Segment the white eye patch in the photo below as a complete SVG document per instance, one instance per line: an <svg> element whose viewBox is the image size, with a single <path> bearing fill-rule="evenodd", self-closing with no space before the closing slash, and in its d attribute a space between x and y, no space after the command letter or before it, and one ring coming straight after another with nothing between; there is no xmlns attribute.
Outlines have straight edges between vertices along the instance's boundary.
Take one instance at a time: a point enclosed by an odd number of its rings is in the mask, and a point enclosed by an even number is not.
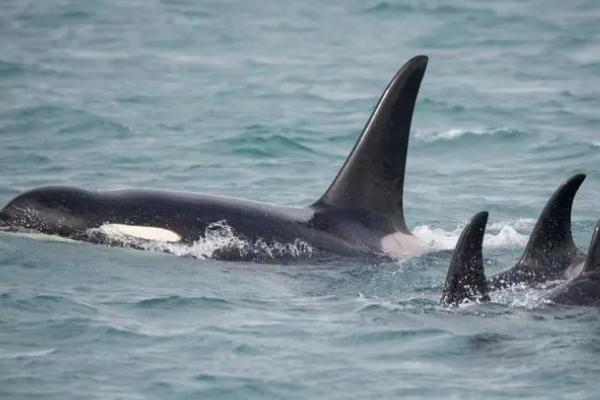
<svg viewBox="0 0 600 400"><path fill-rule="evenodd" d="M172 242L177 242L181 240L181 236L173 231L167 229L155 227L142 226L118 224L105 224L100 227L99 230L108 236L127 236L127 237L153 241Z"/></svg>

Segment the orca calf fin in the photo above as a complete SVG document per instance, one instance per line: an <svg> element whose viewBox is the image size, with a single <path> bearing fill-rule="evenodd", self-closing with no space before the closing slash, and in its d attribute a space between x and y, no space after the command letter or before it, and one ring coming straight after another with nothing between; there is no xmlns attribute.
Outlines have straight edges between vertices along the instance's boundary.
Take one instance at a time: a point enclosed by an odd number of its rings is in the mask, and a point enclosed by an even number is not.
<svg viewBox="0 0 600 400"><path fill-rule="evenodd" d="M596 272L600 272L600 219L596 225L590 243L587 256L583 268L582 273Z"/></svg>
<svg viewBox="0 0 600 400"><path fill-rule="evenodd" d="M457 305L466 300L477 301L489 301L488 288L483 265L482 248L485 229L488 218L488 212L484 211L475 215L463 230L455 248L454 252L443 288L441 303L449 305Z"/></svg>
<svg viewBox="0 0 600 400"><path fill-rule="evenodd" d="M571 216L573 200L586 175L582 174L576 174L565 181L556 189L546 204L535 225L523 254L515 266L509 270L494 276L489 283L495 288L506 287L519 282L535 283L562 278L566 270L577 257L584 257L574 243L571 231Z"/></svg>
<svg viewBox="0 0 600 400"><path fill-rule="evenodd" d="M576 174L562 183L560 187L556 190L548 201L538 219L530 237L523 256L537 259L545 257L556 250L567 251L571 253L578 252L573 240L571 230L571 215L573 200L579 188L586 176L583 174Z"/></svg>
<svg viewBox="0 0 600 400"><path fill-rule="evenodd" d="M428 58L422 55L411 59L397 72L385 90L362 132L360 137L338 174L324 195L312 206L317 207L330 207L342 209L363 210L385 215L393 224L394 230L409 233L404 217L403 208L403 190L408 142L413 112L420 85L426 69Z"/></svg>

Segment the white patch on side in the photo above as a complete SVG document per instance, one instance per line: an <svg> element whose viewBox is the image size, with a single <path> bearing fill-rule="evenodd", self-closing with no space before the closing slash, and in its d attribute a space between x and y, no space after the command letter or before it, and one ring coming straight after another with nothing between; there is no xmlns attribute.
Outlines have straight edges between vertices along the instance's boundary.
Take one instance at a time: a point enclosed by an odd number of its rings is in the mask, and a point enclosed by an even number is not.
<svg viewBox="0 0 600 400"><path fill-rule="evenodd" d="M412 235L398 232L381 237L381 249L391 257L400 259L420 255L426 253L428 249L427 245Z"/></svg>
<svg viewBox="0 0 600 400"><path fill-rule="evenodd" d="M153 241L170 242L168 243L178 242L181 240L181 236L170 230L162 228L143 226L116 224L105 224L100 227L99 231L110 237L126 236L127 237Z"/></svg>

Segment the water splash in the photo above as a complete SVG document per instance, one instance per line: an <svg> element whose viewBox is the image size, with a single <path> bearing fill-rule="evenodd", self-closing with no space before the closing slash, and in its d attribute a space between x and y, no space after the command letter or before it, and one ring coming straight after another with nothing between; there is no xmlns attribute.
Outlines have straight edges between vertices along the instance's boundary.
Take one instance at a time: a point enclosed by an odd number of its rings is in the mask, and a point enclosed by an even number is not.
<svg viewBox="0 0 600 400"><path fill-rule="evenodd" d="M226 220L221 220L209 224L206 228L204 234L191 244L174 243L160 240L148 240L128 235L116 230L89 229L87 233L92 239L111 245L168 253L178 256L202 259L242 260L254 260L305 257L312 257L313 249L310 244L297 238L292 242L269 241L262 238L251 240L237 236L232 227L228 225Z"/></svg>
<svg viewBox="0 0 600 400"><path fill-rule="evenodd" d="M516 229L522 229L529 225L533 220L525 219L520 219L513 222L497 222L490 225L487 229L484 238L484 247L498 248L511 247L522 247L526 245L528 239L527 235L521 233ZM413 228L413 234L431 247L436 250L453 250L465 225L459 225L456 229L448 231L440 228L432 228L428 225L421 225Z"/></svg>
<svg viewBox="0 0 600 400"><path fill-rule="evenodd" d="M500 303L510 307L523 308L530 310L552 303L552 301L547 297L549 289L555 287L563 281L549 281L537 287L532 287L524 283L516 284L490 294L492 302Z"/></svg>
<svg viewBox="0 0 600 400"><path fill-rule="evenodd" d="M438 132L428 132L418 131L416 135L417 138L425 142L450 141L471 137L487 137L510 138L526 135L525 133L514 129L504 128L490 129L492 128L452 128L447 130Z"/></svg>

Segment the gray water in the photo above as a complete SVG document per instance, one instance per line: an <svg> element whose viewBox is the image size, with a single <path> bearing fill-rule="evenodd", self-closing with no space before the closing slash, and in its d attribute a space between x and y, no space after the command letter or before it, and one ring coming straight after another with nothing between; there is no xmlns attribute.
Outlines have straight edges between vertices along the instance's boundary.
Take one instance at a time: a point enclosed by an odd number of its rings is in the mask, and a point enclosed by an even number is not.
<svg viewBox="0 0 600 400"><path fill-rule="evenodd" d="M597 218L600 154L600 7L595 1L409 2L348 1L343 3L256 1L3 1L0 16L0 204L34 186L65 183L92 189L144 187L213 193L291 205L308 205L320 196L338 171L388 80L405 61L418 53L431 56L414 116L405 187L406 216L416 235L438 251L417 258L375 265L357 260L315 265L268 265L218 262L209 257L220 244L209 240L196 247L178 249L179 257L158 252L105 247L50 238L0 234L0 397L57 399L314 398L513 399L517 397L591 399L599 397L600 316L596 309L560 307L541 301L544 291L517 287L493 294L493 304L446 309L437 304L453 246L465 221L478 210L490 210L489 234L485 243L486 269L490 274L511 266L522 251L544 202L563 179L579 171L589 174L573 206L573 231L577 244L585 251Z"/></svg>

